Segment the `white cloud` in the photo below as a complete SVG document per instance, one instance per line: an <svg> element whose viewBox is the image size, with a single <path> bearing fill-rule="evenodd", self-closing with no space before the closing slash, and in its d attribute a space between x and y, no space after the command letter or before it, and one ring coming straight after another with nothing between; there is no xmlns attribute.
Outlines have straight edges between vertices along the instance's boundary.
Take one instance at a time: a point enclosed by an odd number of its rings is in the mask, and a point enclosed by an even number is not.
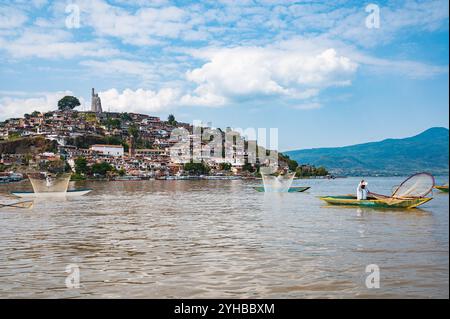
<svg viewBox="0 0 450 319"><path fill-rule="evenodd" d="M156 113L177 106L180 97L180 93L178 90L170 88L164 88L157 91L139 89L134 91L130 89L126 89L121 92L115 89L99 92L103 107L117 112L129 112L152 113Z"/></svg>
<svg viewBox="0 0 450 319"><path fill-rule="evenodd" d="M448 65L443 66L435 65L417 61L405 59L400 60L377 57L366 52L352 45L347 44L339 40L331 40L326 37L314 37L310 38L293 38L289 40L278 43L277 46L286 50L295 51L305 51L314 52L317 54L328 47L332 47L350 60L359 65L360 72L373 73L389 75L398 75L415 79L420 79L432 77L444 73L448 73Z"/></svg>
<svg viewBox="0 0 450 319"><path fill-rule="evenodd" d="M0 29L11 29L20 27L27 21L27 17L25 13L15 8L7 7L0 7Z"/></svg>
<svg viewBox="0 0 450 319"><path fill-rule="evenodd" d="M319 53L315 53L299 50L289 50L271 47L239 47L230 49L220 49L196 52L197 57L206 58L210 61L202 66L187 73L187 78L198 85L196 91L198 99L209 100L213 97L222 97L226 99L237 99L267 96L282 96L297 99L307 99L317 95L321 89L326 87L347 85L351 83L351 78L357 69L357 64L345 56L341 56L333 49L328 49Z"/></svg>
<svg viewBox="0 0 450 319"><path fill-rule="evenodd" d="M384 45L391 42L399 36L411 33L424 32L422 31L431 32L443 27L448 27L448 0L438 0L420 1L408 0L410 1L394 2L384 6L380 5L380 27L371 29L367 28L365 24L365 20L368 14L364 11L366 5L362 3L360 7L349 8L344 10L337 9L327 14L328 18L333 17L332 21L335 21L328 28L322 29L324 34L330 38L340 39L344 41L349 41L355 44L367 47L374 47ZM321 16L315 15L310 18L316 20Z"/></svg>
<svg viewBox="0 0 450 319"><path fill-rule="evenodd" d="M105 43L100 41L84 42L79 42L71 40L71 34L65 31L59 30L52 30L52 32L38 32L31 29L27 29L17 38L12 40L4 38L0 38L0 49L5 50L14 58L26 58L30 57L49 58L65 58L65 59L77 57L106 57L119 54L118 50L111 48Z"/></svg>
<svg viewBox="0 0 450 319"><path fill-rule="evenodd" d="M441 74L448 73L449 69L448 66L431 65L431 64L408 60L391 60L374 57L355 51L350 54L354 60L363 65L365 65L368 71L379 74L387 74L403 76L414 79L426 79Z"/></svg>
<svg viewBox="0 0 450 319"><path fill-rule="evenodd" d="M49 92L37 93L32 96L26 93L20 92L9 92L16 94L11 94L17 97L0 97L0 120L16 117L22 117L26 113L30 113L37 110L43 112L49 111L58 109L57 108L58 101L66 95L73 95L72 91L62 91L58 92ZM81 98L79 98L81 104L83 105L85 101ZM24 95L28 95L28 97L24 97Z"/></svg>
<svg viewBox="0 0 450 319"><path fill-rule="evenodd" d="M119 38L124 43L142 46L161 44L160 38L167 39L176 39L186 37L193 39L204 38L203 33L196 34L197 31L193 29L194 25L199 23L202 19L195 19L186 11L181 8L175 6L155 7L144 7L132 12L123 8L110 5L106 2L101 0L81 0L77 2L83 13L83 25L92 27L99 36L109 36Z"/></svg>
<svg viewBox="0 0 450 319"><path fill-rule="evenodd" d="M211 92L205 87L199 87L192 93L185 94L181 99L180 102L181 105L193 106L216 107L220 107L226 104L228 100L223 96L218 95Z"/></svg>

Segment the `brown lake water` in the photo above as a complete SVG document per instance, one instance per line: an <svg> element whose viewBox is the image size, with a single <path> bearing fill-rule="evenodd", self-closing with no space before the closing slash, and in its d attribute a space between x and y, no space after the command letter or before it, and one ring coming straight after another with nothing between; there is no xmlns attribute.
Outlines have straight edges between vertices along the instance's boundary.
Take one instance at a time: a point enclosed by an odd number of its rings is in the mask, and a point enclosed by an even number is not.
<svg viewBox="0 0 450 319"><path fill-rule="evenodd" d="M312 186L306 193L269 194L257 192L252 189L259 181L148 181L126 182L85 182L70 186L94 188L93 192L87 196L69 199L37 199L33 208L28 210L0 208L0 298L7 298L220 298L449 298L449 207L448 194L434 192L434 199L420 209L406 210L380 210L325 206L316 196L354 193L358 181L355 177L332 180L298 180L295 185ZM402 178L368 178L370 190L379 193L390 193L392 186L399 184ZM67 289L65 282L68 263L80 266L80 288ZM366 267L374 263L380 268L380 288L366 288ZM29 188L27 183L0 186L0 192Z"/></svg>

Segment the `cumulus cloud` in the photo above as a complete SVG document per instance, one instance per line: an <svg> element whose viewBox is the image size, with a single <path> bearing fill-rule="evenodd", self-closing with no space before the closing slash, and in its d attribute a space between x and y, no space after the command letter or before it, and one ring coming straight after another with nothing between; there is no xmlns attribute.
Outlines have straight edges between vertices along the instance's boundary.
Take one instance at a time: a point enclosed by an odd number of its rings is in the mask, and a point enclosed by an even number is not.
<svg viewBox="0 0 450 319"><path fill-rule="evenodd" d="M112 109L110 111L125 112L156 113L177 106L180 96L180 92L176 89L168 88L164 88L157 91L141 89L136 90L126 89L120 92L116 89L112 89L105 91L99 92L104 108Z"/></svg>
<svg viewBox="0 0 450 319"><path fill-rule="evenodd" d="M203 50L193 53L196 58L207 59L206 63L199 67L187 72L186 79L194 85L192 89L186 84L182 87L175 87L164 88L156 91L152 90L139 89L135 91L127 89L122 92L113 89L100 93L104 106L119 111L128 111L157 112L170 108L186 106L220 107L230 103L253 99L257 100L266 97L279 97L304 102L302 108L316 108L318 103L305 103L310 99L318 96L321 90L327 87L349 85L358 65L347 57L339 55L334 49L328 49L316 52L308 52L300 50L293 50L271 47L238 47L230 49L228 48ZM148 69L148 65L137 62L132 62L112 59L111 63L102 64L94 61L82 64L97 67L110 67L114 71L119 71L124 74L137 74Z"/></svg>
<svg viewBox="0 0 450 319"><path fill-rule="evenodd" d="M352 76L357 69L358 65L347 57L339 55L334 49L327 49L316 54L298 50L288 50L270 47L239 47L211 50L207 52L199 52L198 57L210 60L202 66L187 73L187 79L197 84L196 95L197 99L215 100L211 97L223 97L223 99L244 99L261 96L282 96L297 99L307 99L317 95L321 89L332 86L350 85Z"/></svg>
<svg viewBox="0 0 450 319"><path fill-rule="evenodd" d="M73 95L73 92L69 91L62 91L58 92L49 92L37 93L32 96L24 92L9 92L9 97L0 97L0 120L4 120L9 118L20 117L27 113L31 113L34 111L38 111L45 112L57 109L57 104L60 99L67 95ZM80 103L84 106L84 99L80 98ZM28 97L23 96L28 95Z"/></svg>

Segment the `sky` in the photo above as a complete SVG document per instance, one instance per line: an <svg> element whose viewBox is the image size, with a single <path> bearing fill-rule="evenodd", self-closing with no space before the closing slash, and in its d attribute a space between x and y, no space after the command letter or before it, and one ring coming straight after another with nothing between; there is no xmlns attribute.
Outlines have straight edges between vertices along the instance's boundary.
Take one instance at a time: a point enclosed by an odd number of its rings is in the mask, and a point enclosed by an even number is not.
<svg viewBox="0 0 450 319"><path fill-rule="evenodd" d="M82 103L78 110L89 110L91 88L95 87L100 96L104 111L135 112L159 116L164 119L173 112L177 120L191 123L195 120L211 123L214 127L253 128L278 128L278 150L287 150L348 145L390 138L400 138L414 135L433 126L449 127L449 33L448 0L412 1L367 1L209 0L201 1L173 0L86 0L58 1L36 0L0 1L0 120L22 116L35 110L44 111L57 109L57 101L65 95L75 95Z"/></svg>

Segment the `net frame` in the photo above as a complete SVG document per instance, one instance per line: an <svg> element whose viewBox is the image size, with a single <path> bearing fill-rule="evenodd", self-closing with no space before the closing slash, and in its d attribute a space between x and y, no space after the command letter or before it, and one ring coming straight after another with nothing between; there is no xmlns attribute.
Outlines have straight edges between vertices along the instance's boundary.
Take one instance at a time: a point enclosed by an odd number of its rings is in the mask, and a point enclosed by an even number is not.
<svg viewBox="0 0 450 319"><path fill-rule="evenodd" d="M431 193L435 185L435 180L434 176L430 174L425 172L420 172L422 173L417 173L410 176L406 179L399 185L394 187L394 189L391 196L384 195L371 192L369 192L368 196L372 196L376 199L384 201L389 204L394 204L399 202L405 199L419 198L423 198L427 196L427 195ZM413 178L419 175L428 175L432 180L432 184L430 188L427 192L425 192L420 196L396 196L396 194L399 190L404 185Z"/></svg>
<svg viewBox="0 0 450 319"><path fill-rule="evenodd" d="M422 198L426 196L431 193L435 185L435 180L434 176L426 172L421 172L413 175L412 175L405 180L396 188L391 197L396 198ZM399 196L397 195L404 185L405 185L409 182L414 178L420 175L427 175L432 181L431 185L428 190L427 190L423 192L418 196L410 196L412 195L404 196Z"/></svg>
<svg viewBox="0 0 450 319"><path fill-rule="evenodd" d="M293 180L295 176L295 172L291 172L284 175L279 175L277 176L273 174L265 174L263 173L261 174L263 182L265 192L275 192L279 193L288 192L292 184Z"/></svg>
<svg viewBox="0 0 450 319"><path fill-rule="evenodd" d="M71 174L66 173L55 177L48 176L47 175L45 179L40 176L33 175L29 175L28 177L32 185L34 193L38 194L40 193L67 192L70 181Z"/></svg>

